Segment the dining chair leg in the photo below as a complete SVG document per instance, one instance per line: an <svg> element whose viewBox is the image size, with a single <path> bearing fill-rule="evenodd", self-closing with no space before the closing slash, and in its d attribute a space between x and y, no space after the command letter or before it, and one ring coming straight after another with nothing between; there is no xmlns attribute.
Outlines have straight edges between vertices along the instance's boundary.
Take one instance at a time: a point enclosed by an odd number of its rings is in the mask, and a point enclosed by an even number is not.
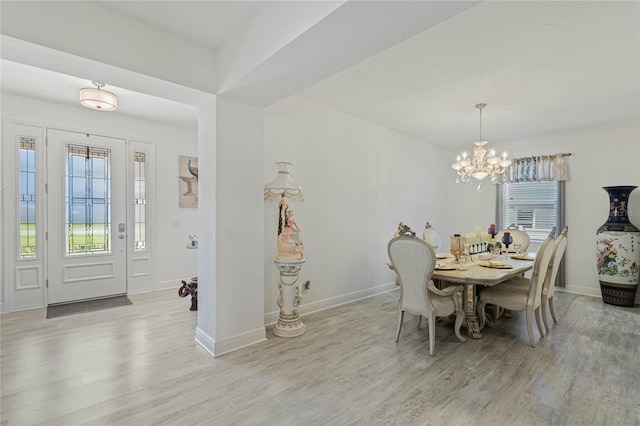
<svg viewBox="0 0 640 426"><path fill-rule="evenodd" d="M395 341L398 342L399 339L402 326L404 314L404 311L401 309L399 309L398 321L397 334Z"/></svg>
<svg viewBox="0 0 640 426"><path fill-rule="evenodd" d="M455 333L457 337L461 342L465 342L465 338L461 336L460 330L465 318L465 314L462 310L456 313L456 319L454 329Z"/></svg>
<svg viewBox="0 0 640 426"><path fill-rule="evenodd" d="M434 356L435 338L435 325L436 321L435 315L431 311L428 319L427 319L429 331L429 342L430 348L429 350L430 356Z"/></svg>
<svg viewBox="0 0 640 426"><path fill-rule="evenodd" d="M535 309L535 316L538 329L541 337L544 337L545 334L544 331L542 324L541 317L541 309L539 308L537 309Z"/></svg>
<svg viewBox="0 0 640 426"><path fill-rule="evenodd" d="M485 303L481 301L482 302L479 302L476 309L478 317L479 317L479 329L481 330L484 328L486 321L485 307Z"/></svg>
<svg viewBox="0 0 640 426"><path fill-rule="evenodd" d="M546 307L546 303L547 303L546 299L543 299L541 302L541 309L542 317L544 324L546 332L549 333L550 330L548 322Z"/></svg>
<svg viewBox="0 0 640 426"><path fill-rule="evenodd" d="M421 325L422 317L422 315L418 315L417 318L417 328L419 329Z"/></svg>
<svg viewBox="0 0 640 426"><path fill-rule="evenodd" d="M554 323L557 323L557 320L554 308L553 299L554 298L551 298L547 301L549 301L549 306L552 318L553 318Z"/></svg>
<svg viewBox="0 0 640 426"><path fill-rule="evenodd" d="M535 340L533 335L532 320L533 313L531 308L528 308L526 312L526 324L530 342L531 347L535 347Z"/></svg>

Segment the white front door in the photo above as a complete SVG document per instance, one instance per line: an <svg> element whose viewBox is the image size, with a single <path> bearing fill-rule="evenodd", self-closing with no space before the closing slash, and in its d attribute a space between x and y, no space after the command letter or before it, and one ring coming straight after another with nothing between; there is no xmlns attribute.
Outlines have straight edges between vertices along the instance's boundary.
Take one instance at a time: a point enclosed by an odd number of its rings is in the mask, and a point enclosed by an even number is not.
<svg viewBox="0 0 640 426"><path fill-rule="evenodd" d="M48 285L48 304L53 304L123 294L127 292L126 269L127 250L126 223L126 140L58 130L47 129L47 179Z"/></svg>

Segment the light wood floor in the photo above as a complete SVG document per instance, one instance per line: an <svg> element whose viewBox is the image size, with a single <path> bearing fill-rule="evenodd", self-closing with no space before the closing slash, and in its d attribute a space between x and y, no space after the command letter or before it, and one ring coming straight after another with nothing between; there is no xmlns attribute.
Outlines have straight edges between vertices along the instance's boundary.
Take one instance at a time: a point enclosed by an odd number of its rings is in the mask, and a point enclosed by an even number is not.
<svg viewBox="0 0 640 426"><path fill-rule="evenodd" d="M196 314L188 310L190 300L178 298L175 290L130 296L135 304L98 312L47 320L43 309L2 316L1 353L1 425L59 424L126 425L168 424L173 425L344 425L348 424L447 425L640 425L640 308L619 308L603 304L600 299L556 293L556 308L560 321L535 349L529 347L524 318L519 312L501 320L495 329L484 329L484 339L459 343L449 323L438 323L435 357L429 357L427 329L415 329L415 319L407 314L399 344L395 344L397 291L304 317L306 334L289 340L268 334L268 341L214 359L194 342Z"/></svg>

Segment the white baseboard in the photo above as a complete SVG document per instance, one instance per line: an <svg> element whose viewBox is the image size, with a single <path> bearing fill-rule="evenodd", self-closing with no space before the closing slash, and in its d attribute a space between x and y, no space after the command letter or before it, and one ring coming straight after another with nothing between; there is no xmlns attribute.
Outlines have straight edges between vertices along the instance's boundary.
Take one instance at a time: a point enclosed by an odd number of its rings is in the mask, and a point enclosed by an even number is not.
<svg viewBox="0 0 640 426"><path fill-rule="evenodd" d="M582 286L576 286L570 285L564 288L560 288L556 287L556 290L565 292L569 293L582 295L594 297L601 297L601 291L599 287L598 288Z"/></svg>
<svg viewBox="0 0 640 426"><path fill-rule="evenodd" d="M236 350L258 343L266 341L266 329L262 327L256 329L233 337L216 342L209 334L205 332L199 327L197 327L195 340L199 344L210 354L214 357L217 357Z"/></svg>
<svg viewBox="0 0 640 426"><path fill-rule="evenodd" d="M598 288L579 286L569 286L565 288L560 288L556 287L556 291L567 293L575 294L593 297L598 298L602 298L601 290L598 286ZM638 291L636 295L635 302L634 300L635 305L640 305L640 291Z"/></svg>
<svg viewBox="0 0 640 426"><path fill-rule="evenodd" d="M13 309L9 312L16 312L29 310L36 309L46 308L46 305L42 304L35 304L31 305L27 305L25 306L13 307Z"/></svg>
<svg viewBox="0 0 640 426"><path fill-rule="evenodd" d="M302 304L299 308L300 315L302 316L357 301L363 299L371 297L391 291L399 289L399 287L395 285L395 282L389 283L366 289L355 292L334 297L306 304ZM271 325L277 322L280 311L265 313L265 326Z"/></svg>
<svg viewBox="0 0 640 426"><path fill-rule="evenodd" d="M175 279L177 280L172 280L156 282L153 288L153 290L162 290L174 288L179 288L181 285L181 280L179 279Z"/></svg>
<svg viewBox="0 0 640 426"><path fill-rule="evenodd" d="M138 294L147 293L155 291L156 290L150 289L138 289L134 290L128 290L127 293L129 295L134 294Z"/></svg>
<svg viewBox="0 0 640 426"><path fill-rule="evenodd" d="M207 351L211 355L215 357L215 341L209 334L205 332L199 327L197 327L196 332L195 341Z"/></svg>

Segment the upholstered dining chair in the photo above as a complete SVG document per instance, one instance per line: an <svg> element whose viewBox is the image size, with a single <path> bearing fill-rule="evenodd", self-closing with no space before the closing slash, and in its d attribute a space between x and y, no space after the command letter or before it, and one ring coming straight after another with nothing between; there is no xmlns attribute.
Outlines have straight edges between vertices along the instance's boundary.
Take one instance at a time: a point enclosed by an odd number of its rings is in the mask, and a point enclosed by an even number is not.
<svg viewBox="0 0 640 426"><path fill-rule="evenodd" d="M422 239L408 236L401 236L392 239L388 244L388 255L396 272L400 287L400 296L398 310L398 322L396 342L398 342L400 335L405 312L427 318L429 334L429 353L433 357L435 342L435 329L436 317L447 317L455 313L456 317L454 329L456 335L461 342L466 341L459 332L465 316L462 306L462 296L463 286L459 285L447 287L442 290L436 288L431 278L435 266L436 254L433 248Z"/></svg>
<svg viewBox="0 0 640 426"><path fill-rule="evenodd" d="M512 253L516 251L515 246L516 244L520 244L520 251L526 251L530 244L530 238L528 234L523 230L519 230L515 224L511 224L510 226L503 230L499 231L494 240L501 242L505 231L508 231L513 238L513 243L509 247L509 252Z"/></svg>
<svg viewBox="0 0 640 426"><path fill-rule="evenodd" d="M554 246L555 227L538 249L530 278L518 277L499 284L481 289L477 309L480 319L480 328L484 327L486 321L485 306L491 304L513 311L526 311L526 324L531 346L535 347L536 343L534 338L532 324L532 317L535 313L536 322L542 338L544 334L541 319L541 296L543 284L549 265ZM526 285L520 284L526 281Z"/></svg>
<svg viewBox="0 0 640 426"><path fill-rule="evenodd" d="M546 330L549 331L546 312L546 308L547 302L554 323L557 323L557 320L553 304L553 300L555 289L555 284L560 265L565 253L568 240L568 226L565 226L562 232L556 241L550 264L550 269L548 273L543 286L541 302L542 310L542 314Z"/></svg>
<svg viewBox="0 0 640 426"><path fill-rule="evenodd" d="M546 331L550 332L546 309L548 305L554 323L557 323L557 319L554 308L553 300L555 288L555 283L561 262L565 252L568 240L568 226L565 226L563 230L556 240L553 249L547 272L543 283L541 297L541 309L542 317ZM517 285L523 286L527 284L522 281L518 281L514 284Z"/></svg>

